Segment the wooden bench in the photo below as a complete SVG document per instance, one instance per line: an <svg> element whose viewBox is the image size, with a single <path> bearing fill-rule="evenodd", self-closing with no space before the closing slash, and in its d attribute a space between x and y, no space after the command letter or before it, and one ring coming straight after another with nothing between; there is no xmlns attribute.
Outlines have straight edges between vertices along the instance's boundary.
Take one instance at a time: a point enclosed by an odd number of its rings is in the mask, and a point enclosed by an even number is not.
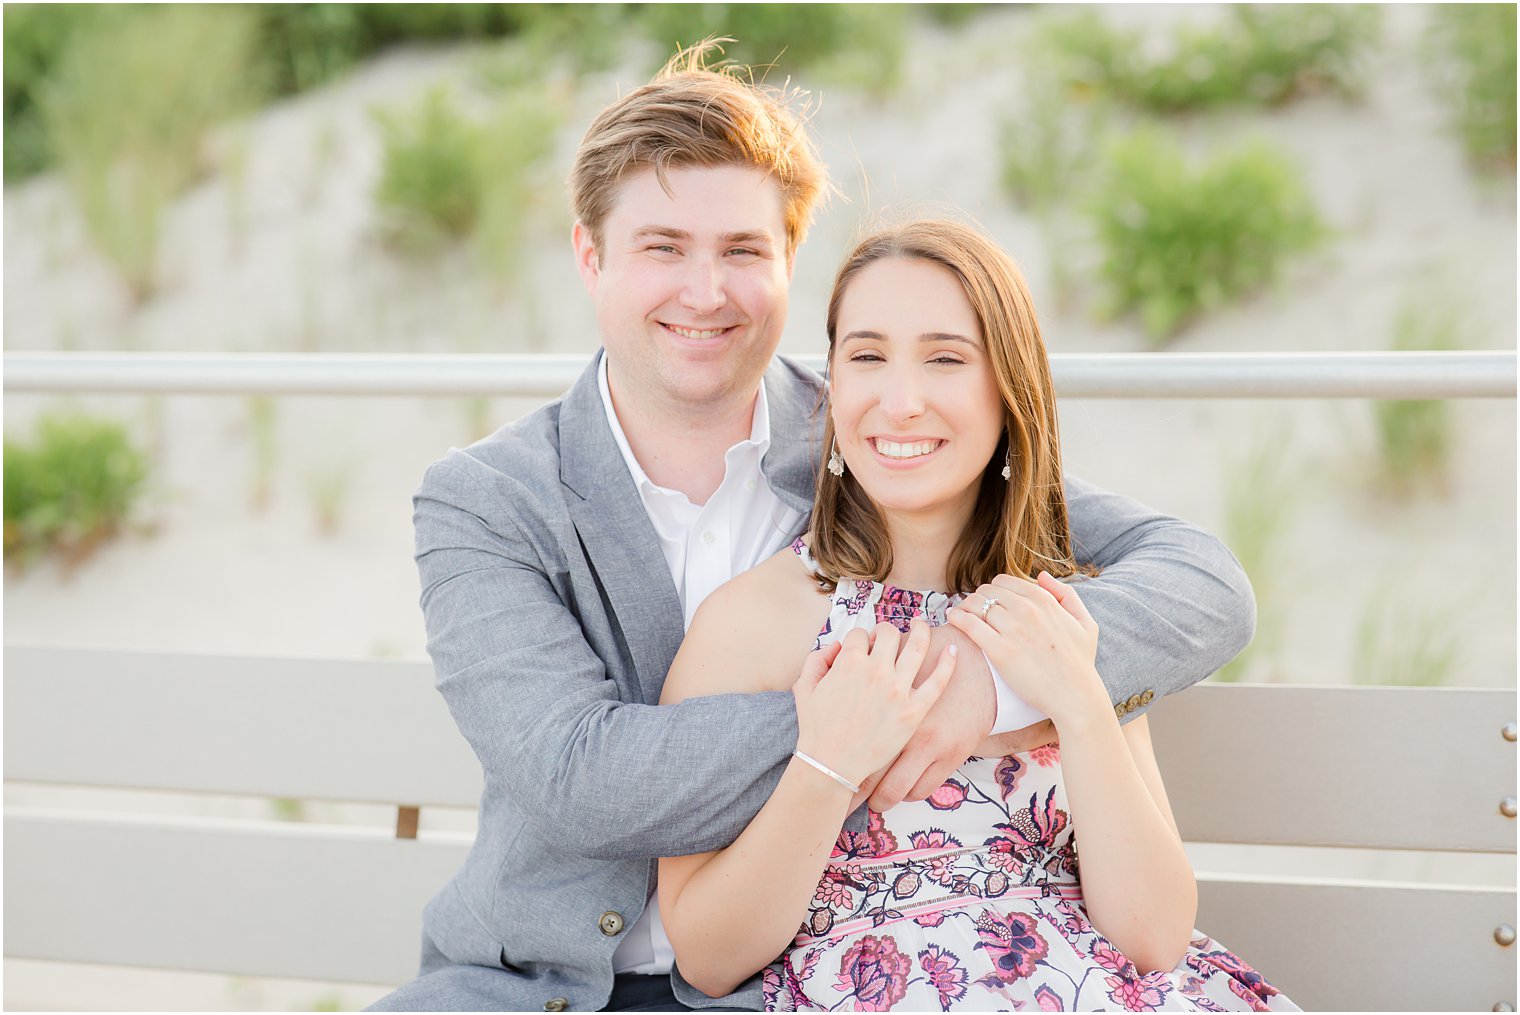
<svg viewBox="0 0 1520 1015"><path fill-rule="evenodd" d="M397 807L397 829L220 820L6 806L3 940L10 957L378 984L402 983L415 972L421 907L462 862L468 835L416 833L416 807L474 807L480 787L479 768L435 691L427 663L214 657L6 647L4 777L11 782L378 803ZM1180 824L1190 842L1515 854L1515 691L1204 685L1153 708L1154 737ZM1201 873L1199 926L1242 954L1306 1008L1350 1010L1485 1010L1516 1001L1515 889Z"/></svg>

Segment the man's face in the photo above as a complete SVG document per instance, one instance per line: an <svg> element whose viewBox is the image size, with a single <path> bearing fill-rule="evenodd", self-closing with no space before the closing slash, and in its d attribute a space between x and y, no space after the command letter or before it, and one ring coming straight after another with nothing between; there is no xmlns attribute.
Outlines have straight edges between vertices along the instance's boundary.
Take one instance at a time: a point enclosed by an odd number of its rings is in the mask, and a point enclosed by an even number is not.
<svg viewBox="0 0 1520 1015"><path fill-rule="evenodd" d="M675 168L666 172L670 193L664 191L651 168L624 180L603 226L600 254L595 250L588 230L577 222L573 235L579 270L594 301L615 394L659 410L719 409L752 398L782 335L791 269L786 253L781 190L774 180L752 167Z"/></svg>

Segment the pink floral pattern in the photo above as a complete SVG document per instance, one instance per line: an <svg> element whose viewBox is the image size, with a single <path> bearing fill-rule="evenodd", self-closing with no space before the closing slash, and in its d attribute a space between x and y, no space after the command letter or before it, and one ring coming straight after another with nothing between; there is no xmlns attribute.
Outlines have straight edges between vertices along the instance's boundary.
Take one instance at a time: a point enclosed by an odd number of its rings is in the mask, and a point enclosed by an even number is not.
<svg viewBox="0 0 1520 1015"><path fill-rule="evenodd" d="M902 804L883 814L871 812L864 832L842 832L794 943L763 975L762 990L766 1011L1158 1010L1244 1011L1298 1010L1253 968L1206 936L1197 934L1177 968L1145 975L1091 923L1082 900L1076 835L1062 782L1059 748L1050 745L1002 758L971 758L926 801ZM904 626L915 615L940 624L954 598L841 581L820 645L883 619ZM793 548L810 564L801 540Z"/></svg>
<svg viewBox="0 0 1520 1015"><path fill-rule="evenodd" d="M844 990L853 998L855 1011L888 1011L905 996L907 979L913 970L910 958L900 952L894 938L865 935L848 949L841 960L836 986Z"/></svg>
<svg viewBox="0 0 1520 1015"><path fill-rule="evenodd" d="M927 975L930 983L938 993L943 1010L949 1010L952 1004L966 995L967 972L955 955L945 952L939 945L932 945L918 953L919 965Z"/></svg>

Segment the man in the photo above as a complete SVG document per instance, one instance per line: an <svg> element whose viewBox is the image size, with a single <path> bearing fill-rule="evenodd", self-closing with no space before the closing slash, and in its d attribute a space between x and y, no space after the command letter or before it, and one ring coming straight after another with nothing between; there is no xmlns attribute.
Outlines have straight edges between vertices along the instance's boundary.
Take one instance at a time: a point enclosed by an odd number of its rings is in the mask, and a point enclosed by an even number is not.
<svg viewBox="0 0 1520 1015"><path fill-rule="evenodd" d="M715 696L657 707L664 676L696 607L716 586L785 545L805 527L819 461L820 379L774 355L784 324L793 257L827 179L785 97L701 67L707 47L698 47L598 116L582 142L572 174L575 258L595 305L604 351L564 398L431 467L414 501L422 600L439 687L486 772L477 840L463 868L426 909L421 976L376 1006L384 1010L759 1008L756 980L724 999L709 999L679 979L653 900L655 857L715 849L731 841L765 801L796 743L796 717L789 693ZM1068 480L1070 510L1079 554L1106 569L1082 595L1102 629L1098 665L1123 714L1204 677L1248 641L1254 619L1249 587L1230 554L1207 535L1113 495ZM873 807L928 795L993 727L995 683L975 652L961 652L963 672L874 791ZM1013 734L1024 747L1048 738L1048 730Z"/></svg>

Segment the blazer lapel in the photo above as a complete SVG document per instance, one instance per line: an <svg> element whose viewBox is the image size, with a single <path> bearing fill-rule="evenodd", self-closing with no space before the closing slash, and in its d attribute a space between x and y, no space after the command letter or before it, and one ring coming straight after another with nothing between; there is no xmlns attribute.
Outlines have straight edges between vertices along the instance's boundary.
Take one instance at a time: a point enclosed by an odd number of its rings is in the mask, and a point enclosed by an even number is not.
<svg viewBox="0 0 1520 1015"><path fill-rule="evenodd" d="M564 398L560 426L561 481L575 495L567 498L573 523L604 597L608 602L634 664L644 703L657 704L664 679L684 634L681 605L657 536L608 424L597 381L599 354Z"/></svg>
<svg viewBox="0 0 1520 1015"><path fill-rule="evenodd" d="M684 635L681 605L657 536L608 423L597 380L600 353L567 394L560 415L561 482L573 494L567 498L574 526L632 657L644 702L657 704L666 674ZM805 515L811 511L822 429L818 379L807 369L776 358L765 378L770 415L771 443L760 467L780 499Z"/></svg>
<svg viewBox="0 0 1520 1015"><path fill-rule="evenodd" d="M822 383L811 370L778 357L773 360L765 379L770 416L771 444L761 463L762 470L777 495L790 506L809 517L812 509L817 471L819 467L824 415L825 410L820 396Z"/></svg>

